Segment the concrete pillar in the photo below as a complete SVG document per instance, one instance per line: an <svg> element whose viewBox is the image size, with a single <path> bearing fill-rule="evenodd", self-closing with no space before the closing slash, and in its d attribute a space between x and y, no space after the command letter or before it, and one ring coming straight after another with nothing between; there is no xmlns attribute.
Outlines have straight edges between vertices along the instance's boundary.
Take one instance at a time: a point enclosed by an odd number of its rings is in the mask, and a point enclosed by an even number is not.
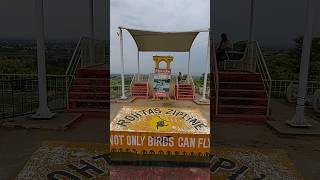
<svg viewBox="0 0 320 180"><path fill-rule="evenodd" d="M44 17L43 0L37 0L35 1L36 9L36 15L37 37L37 59L38 79L39 101L39 106L35 115L30 116L35 119L49 119L53 117L54 113L50 112L49 107L48 109L47 94L46 69L45 50L45 38L44 21Z"/></svg>
<svg viewBox="0 0 320 180"><path fill-rule="evenodd" d="M296 111L294 116L291 120L287 121L288 125L295 127L307 127L312 126L306 122L305 119L305 113L304 115L305 107L305 100L307 92L307 88L309 69L310 55L312 47L312 32L315 14L316 0L308 0L307 4L306 15L306 19L305 26L303 43L301 61L300 67L299 82L298 94L296 107Z"/></svg>
<svg viewBox="0 0 320 180"><path fill-rule="evenodd" d="M122 70L121 77L122 93L121 97L119 98L122 99L127 99L127 97L125 95L125 86L124 82L125 80L124 75L125 71L124 66L124 62L123 47L123 32L121 28L120 29L120 44L121 60Z"/></svg>
<svg viewBox="0 0 320 180"><path fill-rule="evenodd" d="M89 0L89 23L90 33L89 31L90 35L89 48L89 54L90 58L89 63L90 61L90 65L94 65L95 61L95 41L94 24L94 0Z"/></svg>

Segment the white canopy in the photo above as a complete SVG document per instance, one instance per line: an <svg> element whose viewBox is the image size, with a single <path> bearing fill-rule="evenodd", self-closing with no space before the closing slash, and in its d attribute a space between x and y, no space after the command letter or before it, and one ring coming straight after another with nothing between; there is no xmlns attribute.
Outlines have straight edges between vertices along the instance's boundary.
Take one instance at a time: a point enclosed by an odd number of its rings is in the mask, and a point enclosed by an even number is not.
<svg viewBox="0 0 320 180"><path fill-rule="evenodd" d="M187 31L189 32L163 32L149 31L119 27L121 29L126 29L131 35L135 41L137 45L138 49L138 51L154 51L177 52L189 52L191 48L193 42L196 37L199 33L200 32L207 32L210 30Z"/></svg>

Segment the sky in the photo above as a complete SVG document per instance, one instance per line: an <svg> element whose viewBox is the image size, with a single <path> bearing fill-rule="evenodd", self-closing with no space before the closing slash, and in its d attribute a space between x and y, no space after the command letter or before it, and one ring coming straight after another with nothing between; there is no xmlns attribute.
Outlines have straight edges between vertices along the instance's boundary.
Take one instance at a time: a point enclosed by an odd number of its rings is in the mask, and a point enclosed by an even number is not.
<svg viewBox="0 0 320 180"><path fill-rule="evenodd" d="M203 29L210 27L210 13L209 0L155 0L151 1L141 0L110 0L110 24L111 28L110 33L110 39L111 73L117 73L121 72L120 47L119 37L117 34L119 26L142 29L160 31L185 31ZM149 73L153 72L154 64L152 57L154 55L169 55L174 56L174 60L172 64L172 69L173 73L179 73L177 72L187 73L188 53L176 53L170 52L166 53L152 52L140 52L140 69L142 73ZM201 75L205 70L206 54L208 42L208 33L203 32L198 35L193 44L191 50L191 57L190 70L192 75ZM124 31L124 50L125 72L128 73L137 73L137 47L133 39L127 31Z"/></svg>
<svg viewBox="0 0 320 180"><path fill-rule="evenodd" d="M138 0L110 0L111 18L110 40L111 46L111 72L120 72L119 55L119 42L116 32L119 25L137 28L156 30L166 30L170 31L177 30L188 30L209 27L209 1L213 4L213 14L212 19L216 41L221 32L226 32L233 41L244 40L248 39L248 28L250 0ZM306 0L256 0L255 33L255 37L263 47L268 47L287 48L293 45L293 39L304 32ZM46 39L78 39L82 36L87 36L89 31L88 20L88 0L44 0ZM35 0L0 0L0 39L35 39L35 14L34 5ZM206 34L202 33L196 39L191 51L191 69L193 74L199 74L203 72L205 67L204 61L205 61ZM106 39L109 30L107 26L108 19L107 0L94 0L95 4L95 34L97 39ZM125 32L125 53L126 71L132 73L137 72L137 49L129 34ZM165 55L175 55L174 68L175 72L186 72L187 54L180 53L176 54L165 53ZM148 67L142 70L145 72L152 72L152 54L148 53L143 53L141 59L142 67ZM315 6L318 10L314 23L314 36L320 37L320 0L313 0L317 3Z"/></svg>
<svg viewBox="0 0 320 180"><path fill-rule="evenodd" d="M45 29L46 39L73 39L78 40L82 36L89 36L89 0L44 0ZM0 0L0 39L35 39L35 0ZM106 39L107 33L107 0L94 0L95 30L96 39Z"/></svg>
<svg viewBox="0 0 320 180"><path fill-rule="evenodd" d="M255 29L254 31L255 39L259 41L261 45L280 48L287 48L292 46L294 38L304 33L305 18L306 10L306 4L307 0L256 0L255 17L254 25ZM245 40L249 37L248 33L250 9L250 0L213 0L213 24L216 36L222 32L227 32L233 41ZM320 0L314 0L317 11L314 20L314 26L313 28L314 36L320 37Z"/></svg>

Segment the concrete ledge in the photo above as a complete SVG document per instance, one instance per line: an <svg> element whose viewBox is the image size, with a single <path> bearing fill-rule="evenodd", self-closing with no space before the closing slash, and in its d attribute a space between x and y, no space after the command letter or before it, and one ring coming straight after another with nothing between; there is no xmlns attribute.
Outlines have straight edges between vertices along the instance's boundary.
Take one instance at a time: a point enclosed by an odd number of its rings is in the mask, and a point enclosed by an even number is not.
<svg viewBox="0 0 320 180"><path fill-rule="evenodd" d="M134 97L130 97L124 100L118 99L115 100L116 103L127 103L132 102L137 98Z"/></svg>
<svg viewBox="0 0 320 180"><path fill-rule="evenodd" d="M208 99L208 100L204 102L205 101L200 101L199 99L195 99L193 100L194 102L195 103L199 105L210 105L210 99Z"/></svg>
<svg viewBox="0 0 320 180"><path fill-rule="evenodd" d="M28 116L17 117L15 118L9 119L1 124L2 127L11 128L35 129L56 130L64 130L68 129L71 125L80 119L82 115L81 113L57 113L52 119L46 120L35 120L30 117L30 115Z"/></svg>
<svg viewBox="0 0 320 180"><path fill-rule="evenodd" d="M303 128L297 128L289 126L287 123L280 121L266 121L267 125L277 132L278 134L283 135L290 135L294 136L298 135L307 136L319 136L320 138L320 123L316 121L309 119L308 122L312 125L311 127Z"/></svg>

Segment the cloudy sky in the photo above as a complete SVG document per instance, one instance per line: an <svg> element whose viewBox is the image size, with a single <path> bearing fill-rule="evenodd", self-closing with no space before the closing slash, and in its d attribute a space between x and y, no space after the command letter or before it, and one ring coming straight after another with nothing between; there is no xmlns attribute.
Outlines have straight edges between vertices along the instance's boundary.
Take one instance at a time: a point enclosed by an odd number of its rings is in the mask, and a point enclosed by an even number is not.
<svg viewBox="0 0 320 180"><path fill-rule="evenodd" d="M304 30L306 4L307 0L256 0L255 23L255 38L262 44L266 46L285 48L292 46L292 39L303 34ZM213 24L216 34L223 32L227 32L233 40L245 40L248 36L248 27L250 8L250 0L213 0ZM314 0L317 11L314 23L314 36L320 36L320 0Z"/></svg>
<svg viewBox="0 0 320 180"><path fill-rule="evenodd" d="M89 0L44 0L45 30L47 39L73 39L77 40L82 36L87 36L89 31ZM35 0L0 0L0 39L35 39ZM107 0L94 0L95 26L96 37L99 39L106 39L107 35Z"/></svg>
<svg viewBox="0 0 320 180"><path fill-rule="evenodd" d="M111 73L117 73L121 72L120 53L120 43L117 34L119 26L149 30L166 31L184 31L202 29L210 27L210 13L209 0L154 0L150 1L142 0L111 0L110 9L110 17L111 29L110 33L111 66ZM140 68L143 73L152 73L154 66L152 58L153 55L170 55L174 56L173 67L173 72L179 72L186 73L187 69L188 53L178 53L140 52ZM205 62L208 33L200 33L193 44L191 51L191 74L201 74L205 68ZM137 73L137 47L129 33L124 30L124 49L125 69L127 73Z"/></svg>
<svg viewBox="0 0 320 180"><path fill-rule="evenodd" d="M119 55L119 42L116 32L119 25L138 28L163 31L188 30L209 27L209 0L110 0L111 18L111 58L112 56L111 69L112 72L120 72ZM304 29L306 0L256 0L256 8L255 37L262 45L272 47L287 48L292 46L292 39L303 33ZM46 39L78 39L82 36L88 35L88 0L44 0L46 35ZM35 0L0 0L0 39L35 39L35 13L34 4ZM250 0L211 0L213 13L212 20L216 38L222 32L227 32L233 41L246 40L248 36L248 25ZM107 0L94 0L95 4L95 26L96 38L101 39L106 39L108 32L107 22L108 18ZM199 74L203 72L205 55L206 39L206 34L200 34L192 47L191 68L193 74ZM133 42L129 34L125 32L125 51L126 71L132 73L137 71L137 61L136 46ZM185 72L187 69L186 63L187 59L187 54L166 53L165 55L174 55L176 60L173 65L175 72ZM152 54L148 53L143 53L141 59L144 72L152 72ZM315 20L314 31L314 36L320 36L320 0L315 0L318 4L314 5L318 10Z"/></svg>
<svg viewBox="0 0 320 180"><path fill-rule="evenodd" d="M111 11L111 72L120 72L119 44L119 40L116 34L118 26L122 26L152 30L185 30L196 29L209 26L209 17L210 12L209 5L209 0L134 0L112 0L110 5ZM265 47L287 48L293 46L293 39L298 36L303 34L305 21L305 17L306 1L298 0L256 0L255 27L255 38ZM222 32L226 32L233 41L247 40L248 34L250 7L250 0L211 0L213 13L212 20L216 40ZM202 74L204 67L206 40L206 34L201 34L196 40L192 48L191 67L192 74ZM125 31L124 35L125 59L125 67L126 71L132 73L137 71L137 51L136 46L129 34ZM187 54L164 53L167 55L174 55L176 60L174 63L174 71L186 72ZM144 72L152 72L152 53L143 53L141 60ZM318 12L315 17L314 28L314 36L320 36L320 1L316 0Z"/></svg>

